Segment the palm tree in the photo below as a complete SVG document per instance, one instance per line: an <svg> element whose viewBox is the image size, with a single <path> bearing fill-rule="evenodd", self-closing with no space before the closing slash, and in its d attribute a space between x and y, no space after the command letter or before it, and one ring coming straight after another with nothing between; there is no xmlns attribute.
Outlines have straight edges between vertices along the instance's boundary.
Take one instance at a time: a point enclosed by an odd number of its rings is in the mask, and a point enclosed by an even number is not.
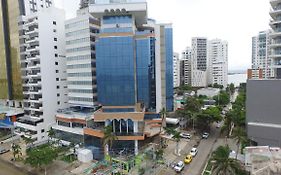
<svg viewBox="0 0 281 175"><path fill-rule="evenodd" d="M195 128L195 122L197 119L198 114L201 112L202 103L203 102L199 100L194 97L188 97L187 101L186 99L186 104L184 108L185 113L189 120L190 118L192 121L193 131Z"/></svg>
<svg viewBox="0 0 281 175"><path fill-rule="evenodd" d="M165 108L161 108L163 109L160 111L161 118L162 122L161 120L160 134L161 134L164 120L166 120L166 118L167 112ZM164 124L164 126L165 126L165 125Z"/></svg>
<svg viewBox="0 0 281 175"><path fill-rule="evenodd" d="M35 140L29 137L22 136L22 138L27 146L30 144L32 145Z"/></svg>
<svg viewBox="0 0 281 175"><path fill-rule="evenodd" d="M111 148L113 144L114 141L118 139L116 135L115 134L114 132L113 134L113 129L111 125L107 125L109 126L105 126L104 130L103 145L103 146L105 150L106 155L110 155L109 154L108 150L111 150ZM106 149L106 146L108 146L108 149ZM110 157L110 163L111 161L111 155Z"/></svg>
<svg viewBox="0 0 281 175"><path fill-rule="evenodd" d="M20 157L22 154L20 145L16 144L13 144L12 147L13 154L14 160L19 159L20 159Z"/></svg>
<svg viewBox="0 0 281 175"><path fill-rule="evenodd" d="M173 137L171 138L175 139L176 143L176 153L178 156L179 152L179 143L181 136L180 137L180 132L179 132L175 130L174 129Z"/></svg>
<svg viewBox="0 0 281 175"><path fill-rule="evenodd" d="M54 137L55 139L56 132L55 134L55 130L51 127L49 131L48 132L49 141L48 139L49 142L51 140L52 141Z"/></svg>
<svg viewBox="0 0 281 175"><path fill-rule="evenodd" d="M230 158L229 159L230 149L228 146L219 146L214 152L211 159L212 167L212 175L236 175L238 171L239 171L241 167L237 160Z"/></svg>
<svg viewBox="0 0 281 175"><path fill-rule="evenodd" d="M247 136L245 131L244 128L238 127L236 128L235 128L233 132L233 136L232 136L236 141L237 145L236 160L238 155L240 147L240 146L242 142L246 142L247 140Z"/></svg>

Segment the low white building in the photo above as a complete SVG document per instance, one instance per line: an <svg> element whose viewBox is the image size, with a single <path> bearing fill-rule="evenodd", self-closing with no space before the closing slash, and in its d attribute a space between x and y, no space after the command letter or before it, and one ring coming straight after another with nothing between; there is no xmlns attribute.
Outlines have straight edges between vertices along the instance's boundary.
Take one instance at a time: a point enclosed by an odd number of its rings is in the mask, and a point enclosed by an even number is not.
<svg viewBox="0 0 281 175"><path fill-rule="evenodd" d="M216 88L212 88L208 87L210 88L202 88L198 90L197 91L197 96L202 95L202 96L206 96L210 98L215 97L213 96L219 95L220 91L220 89Z"/></svg>
<svg viewBox="0 0 281 175"><path fill-rule="evenodd" d="M27 16L21 16L19 20L20 56L24 99L23 102L24 116L19 119L15 124L18 129L20 134L34 139L35 143L41 142L47 140L48 133L47 132L52 124L55 123L55 115L57 109L67 107L67 93L66 70L65 45L65 36L64 25L65 15L64 11L53 7L50 7L31 14Z"/></svg>

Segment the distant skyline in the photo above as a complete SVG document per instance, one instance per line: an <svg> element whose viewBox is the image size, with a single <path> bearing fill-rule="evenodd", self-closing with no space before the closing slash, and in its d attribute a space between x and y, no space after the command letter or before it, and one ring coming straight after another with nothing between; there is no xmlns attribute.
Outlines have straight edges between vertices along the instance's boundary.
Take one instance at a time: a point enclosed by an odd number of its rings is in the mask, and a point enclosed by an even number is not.
<svg viewBox="0 0 281 175"><path fill-rule="evenodd" d="M269 19L270 21L269 11L270 7L269 0L238 0L234 1L220 0L175 0L171 1L155 0L147 0L148 4L148 17L155 19L159 22L166 22L173 23L174 33L174 51L180 53L188 46L191 46L191 37L206 37L209 39L213 39L217 38L228 41L229 46L229 70L238 70L250 68L251 64L251 38L260 31L269 29ZM75 17L77 8L78 9L80 0L54 0L57 7L65 9L67 18Z"/></svg>

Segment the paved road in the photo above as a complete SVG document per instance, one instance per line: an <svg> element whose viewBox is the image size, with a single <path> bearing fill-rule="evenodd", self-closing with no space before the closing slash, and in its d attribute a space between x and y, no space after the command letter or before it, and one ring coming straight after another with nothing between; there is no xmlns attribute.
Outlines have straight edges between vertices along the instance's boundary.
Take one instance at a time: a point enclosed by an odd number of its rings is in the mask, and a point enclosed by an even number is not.
<svg viewBox="0 0 281 175"><path fill-rule="evenodd" d="M188 175L197 175L201 174L202 170L203 169L205 164L209 157L209 155L211 152L216 139L218 138L219 134L219 129L215 128L214 124L211 129L210 135L208 139L202 139L198 147L198 154L194 158L191 163L190 165L186 166L186 167L183 174Z"/></svg>
<svg viewBox="0 0 281 175"><path fill-rule="evenodd" d="M27 174L26 174L18 169L17 169L13 166L1 160L0 161L0 175L29 175Z"/></svg>

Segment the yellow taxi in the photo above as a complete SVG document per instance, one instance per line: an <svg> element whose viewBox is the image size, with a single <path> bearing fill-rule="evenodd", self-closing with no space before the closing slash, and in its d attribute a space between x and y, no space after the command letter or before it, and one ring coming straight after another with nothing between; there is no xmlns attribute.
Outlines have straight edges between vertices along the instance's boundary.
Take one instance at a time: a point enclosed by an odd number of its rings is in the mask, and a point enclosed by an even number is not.
<svg viewBox="0 0 281 175"><path fill-rule="evenodd" d="M188 164L192 161L192 155L188 154L185 158L184 161L187 165Z"/></svg>

